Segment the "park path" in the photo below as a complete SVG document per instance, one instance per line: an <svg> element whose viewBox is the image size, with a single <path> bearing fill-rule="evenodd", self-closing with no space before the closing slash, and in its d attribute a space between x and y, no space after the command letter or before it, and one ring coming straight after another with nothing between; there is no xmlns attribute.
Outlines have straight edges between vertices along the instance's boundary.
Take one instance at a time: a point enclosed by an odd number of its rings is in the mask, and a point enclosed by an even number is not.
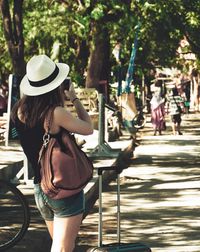
<svg viewBox="0 0 200 252"><path fill-rule="evenodd" d="M124 170L121 175L121 182L122 242L143 242L147 244L151 247L153 252L200 252L200 238L199 234L200 226L200 215L199 211L200 207L200 157L199 153L200 141L200 115L195 113L183 116L182 129L183 135L179 136L175 136L171 135L171 129L169 125L169 118L167 118L167 129L162 136L153 136L150 121L146 126L138 135L142 139L140 144L135 151L135 157L132 161L128 169ZM104 243L115 242L116 236L111 233L116 233L115 212L116 211L115 204L116 197L114 192L116 183L112 182L106 190L103 197L103 201L105 214L104 219ZM97 242L97 235L98 205L97 203L83 223L79 236L78 244L83 246L77 247L77 252L84 251L88 246L94 246Z"/></svg>
<svg viewBox="0 0 200 252"><path fill-rule="evenodd" d="M121 175L121 201L122 221L121 225L122 231L122 242L143 242L147 244L151 247L153 252L200 252L199 232L200 228L200 216L199 212L200 206L200 158L199 154L200 136L200 114L183 115L183 136L172 136L169 124L169 117L167 123L167 129L162 136L154 136L149 119L144 129L137 133L137 138L140 139L140 144L135 151L135 156L131 161L129 168L123 171ZM44 223L39 214L34 202L32 185L26 185L23 191L25 193L30 205L31 211L31 224L28 231L22 241L13 248L6 251L11 252L33 251L44 252L50 251L50 246L51 242ZM116 241L116 227L115 216L116 206L115 181L112 181L105 189L103 200L105 214L103 227L104 231L104 239L105 243ZM83 221L77 241L75 252L85 252L88 247L97 245L98 204L98 200L87 217ZM110 143L113 149L115 145L118 147L127 146L127 141L122 140Z"/></svg>

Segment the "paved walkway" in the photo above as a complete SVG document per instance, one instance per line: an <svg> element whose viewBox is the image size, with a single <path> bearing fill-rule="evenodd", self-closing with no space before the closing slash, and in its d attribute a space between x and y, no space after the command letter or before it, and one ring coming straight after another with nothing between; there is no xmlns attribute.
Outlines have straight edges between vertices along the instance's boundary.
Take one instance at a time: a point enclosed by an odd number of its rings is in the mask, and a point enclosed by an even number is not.
<svg viewBox="0 0 200 252"><path fill-rule="evenodd" d="M199 236L200 224L200 216L199 212L200 202L200 173L199 166L200 114L192 114L183 116L183 136L175 136L171 135L171 130L169 126L162 136L153 136L152 131L151 124L147 123L146 127L138 134L138 138L141 138L141 142L135 151L135 157L131 162L130 167L121 173L121 181L122 242L144 242L150 246L153 252L163 251L170 252L200 252ZM29 251L48 252L50 241L44 224L39 215L33 199L32 185L23 187L23 191L26 194L30 204L32 217L30 228L22 241L14 248L8 251L18 252ZM114 191L116 183L112 182L105 189L103 200L105 214L104 219L104 239L106 243L115 241L116 226L114 213L116 210L115 203L116 197ZM97 244L97 238L98 206L96 203L87 217L83 221L77 242L76 252L86 251L86 248ZM109 143L112 148L126 147L129 142L126 138L115 142ZM95 165L110 165L114 162L114 158L98 160ZM92 149L97 144L95 135Z"/></svg>
<svg viewBox="0 0 200 252"><path fill-rule="evenodd" d="M147 244L151 247L153 252L200 252L199 236L200 224L200 216L199 212L200 204L200 171L199 167L200 161L199 151L200 143L200 114L183 115L182 132L183 136L175 136L171 135L171 127L168 127L166 132L161 136L153 136L150 122L141 132L141 142L140 146L136 148L135 156L129 168L123 171L121 175L121 180L122 242L135 242L139 241ZM104 209L106 213L104 217L104 242L116 242L116 237L111 234L116 232L116 224L114 216L114 212L116 211L115 204L116 197L114 191L115 187L115 183L111 183L104 196ZM79 238L79 244L84 244L86 249L88 244L92 246L97 243L97 229L98 209L96 204L95 207L84 221L81 230Z"/></svg>
<svg viewBox="0 0 200 252"><path fill-rule="evenodd" d="M7 250L9 252L21 252L25 251L34 252L36 251L41 252L46 252L50 251L50 246L51 242L44 222L41 218L35 204L33 194L33 183L31 179L27 184L22 184L17 187L21 190L28 200L31 213L31 221L30 226L27 232L24 237L14 248ZM121 140L105 145L108 147L110 147L111 151L109 156L103 158L96 155L96 151L92 156L90 152L95 149L96 146L98 146L98 133L96 130L92 136L84 136L86 143L84 146L84 150L89 153L92 157L94 166L96 167L105 166L109 166L113 165L116 161L116 157L122 150L128 146L131 141L129 135L125 135ZM13 178L23 165L23 153L21 147L16 143L11 142L8 147L0 146L0 177L5 178ZM98 188L98 184L96 172L94 172L94 177L85 189L86 199L87 206L89 207L98 196L97 190Z"/></svg>

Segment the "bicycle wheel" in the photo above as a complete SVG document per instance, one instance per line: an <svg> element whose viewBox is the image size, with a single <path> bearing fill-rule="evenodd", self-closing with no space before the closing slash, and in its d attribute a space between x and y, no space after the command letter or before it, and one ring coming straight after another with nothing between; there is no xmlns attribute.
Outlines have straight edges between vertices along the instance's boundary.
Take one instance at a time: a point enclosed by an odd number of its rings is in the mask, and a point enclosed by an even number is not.
<svg viewBox="0 0 200 252"><path fill-rule="evenodd" d="M143 128L146 122L146 116L142 113L140 113L134 117L133 121L133 125L136 129L140 129Z"/></svg>
<svg viewBox="0 0 200 252"><path fill-rule="evenodd" d="M8 182L0 179L0 251L4 251L9 248L14 246L18 242L21 240L25 233L28 228L30 220L30 216L29 207L25 197L15 186Z"/></svg>

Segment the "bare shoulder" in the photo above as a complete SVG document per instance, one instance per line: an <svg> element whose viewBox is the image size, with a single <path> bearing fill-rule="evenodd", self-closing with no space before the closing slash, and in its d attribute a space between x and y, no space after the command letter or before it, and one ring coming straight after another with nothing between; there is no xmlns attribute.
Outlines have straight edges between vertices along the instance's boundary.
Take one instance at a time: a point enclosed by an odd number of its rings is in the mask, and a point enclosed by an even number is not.
<svg viewBox="0 0 200 252"><path fill-rule="evenodd" d="M55 117L66 116L68 114L69 114L71 113L64 108L64 107L59 106L57 107L56 107L54 111L54 115Z"/></svg>
<svg viewBox="0 0 200 252"><path fill-rule="evenodd" d="M70 112L65 109L64 107L59 106L55 108L54 113L54 118L56 122L59 122L64 120L65 119L71 118L71 116L72 116Z"/></svg>

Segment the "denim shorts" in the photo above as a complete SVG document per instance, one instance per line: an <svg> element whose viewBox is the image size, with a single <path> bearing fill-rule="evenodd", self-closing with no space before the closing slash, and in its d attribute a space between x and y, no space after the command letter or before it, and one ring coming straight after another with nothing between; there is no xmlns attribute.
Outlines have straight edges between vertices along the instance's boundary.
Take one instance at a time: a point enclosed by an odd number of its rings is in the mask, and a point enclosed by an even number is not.
<svg viewBox="0 0 200 252"><path fill-rule="evenodd" d="M84 192L83 190L80 192L76 194L66 198L61 199L57 199L55 200L47 196L42 190L40 184L35 184L34 187L36 204L44 220L49 221L53 221L54 217L61 218L78 215L79 214L83 213L85 209L85 201Z"/></svg>

